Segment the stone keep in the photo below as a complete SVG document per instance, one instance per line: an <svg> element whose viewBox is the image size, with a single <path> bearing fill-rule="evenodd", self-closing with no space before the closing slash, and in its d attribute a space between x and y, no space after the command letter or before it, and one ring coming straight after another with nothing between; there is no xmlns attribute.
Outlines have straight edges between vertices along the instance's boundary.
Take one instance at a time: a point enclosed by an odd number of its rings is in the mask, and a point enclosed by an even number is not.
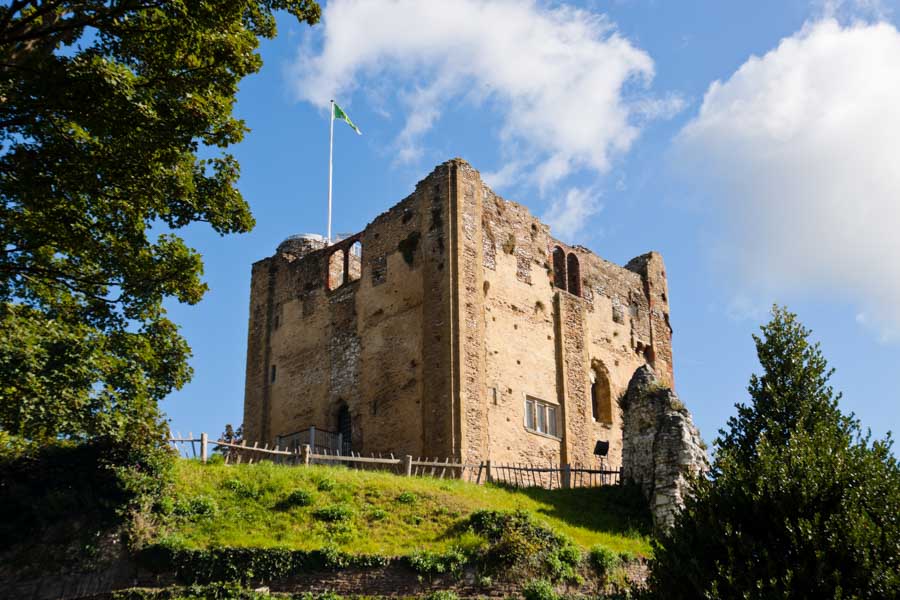
<svg viewBox="0 0 900 600"><path fill-rule="evenodd" d="M650 252L619 267L584 248L559 241L523 206L500 198L483 183L478 172L463 160L454 159L436 167L411 195L371 222L362 232L328 246L319 236L295 236L280 244L274 255L252 265L244 418L245 438L251 442L284 444L312 426L319 431L343 431L344 451L455 458L473 462L600 465L593 453L597 440L610 442L604 467L616 469L622 465L622 412L617 402L637 369L650 364L662 383L673 386L673 369L665 268L660 254Z"/></svg>

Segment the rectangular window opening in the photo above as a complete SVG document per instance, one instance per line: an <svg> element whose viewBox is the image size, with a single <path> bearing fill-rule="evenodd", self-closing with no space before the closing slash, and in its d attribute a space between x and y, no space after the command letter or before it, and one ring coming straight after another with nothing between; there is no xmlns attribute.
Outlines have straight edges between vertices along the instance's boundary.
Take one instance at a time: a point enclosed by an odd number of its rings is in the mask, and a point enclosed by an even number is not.
<svg viewBox="0 0 900 600"><path fill-rule="evenodd" d="M530 431L554 437L559 437L559 411L557 406L531 397L526 396L525 405L525 428Z"/></svg>

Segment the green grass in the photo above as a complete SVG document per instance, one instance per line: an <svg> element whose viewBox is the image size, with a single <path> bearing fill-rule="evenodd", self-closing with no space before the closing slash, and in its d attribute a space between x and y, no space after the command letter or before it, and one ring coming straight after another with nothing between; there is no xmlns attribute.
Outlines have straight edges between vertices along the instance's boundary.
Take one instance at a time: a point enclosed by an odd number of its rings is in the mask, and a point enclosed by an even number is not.
<svg viewBox="0 0 900 600"><path fill-rule="evenodd" d="M642 502L633 490L615 487L565 490L512 490L499 487L432 478L402 477L390 474L333 467L293 467L268 464L241 465L201 464L197 461L179 460L176 469L175 495L172 502L160 507L167 514L159 539L186 548L200 549L220 546L243 547L281 547L299 550L312 550L330 546L350 553L402 556L423 550L438 552L457 546L463 548L479 543L475 536L457 525L475 510L526 510L553 529L568 536L585 550L599 544L617 552L649 556L649 520Z"/></svg>

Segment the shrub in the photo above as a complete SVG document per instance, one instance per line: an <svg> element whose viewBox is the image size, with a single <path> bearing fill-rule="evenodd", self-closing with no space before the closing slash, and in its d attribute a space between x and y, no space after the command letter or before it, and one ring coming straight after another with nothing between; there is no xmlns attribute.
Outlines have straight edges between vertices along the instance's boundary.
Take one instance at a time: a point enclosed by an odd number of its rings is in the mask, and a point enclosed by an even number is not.
<svg viewBox="0 0 900 600"><path fill-rule="evenodd" d="M570 539L533 521L529 513L520 510L513 512L489 511L477 511L468 518L469 529L487 539L488 548L478 557L485 572L518 572L547 577L552 581L577 579L577 569L582 560L581 551Z"/></svg>
<svg viewBox="0 0 900 600"><path fill-rule="evenodd" d="M559 596L555 591L551 583L545 579L532 580L524 586L522 590L522 594L525 600L558 600Z"/></svg>
<svg viewBox="0 0 900 600"><path fill-rule="evenodd" d="M174 508L174 514L191 519L214 516L217 512L218 508L215 500L207 496L197 496L187 500L181 499L176 502Z"/></svg>
<svg viewBox="0 0 900 600"><path fill-rule="evenodd" d="M405 491L397 496L396 501L401 504L412 504L416 503L418 499L417 495L411 492Z"/></svg>
<svg viewBox="0 0 900 600"><path fill-rule="evenodd" d="M260 489L254 484L247 483L239 479L234 478L223 482L222 487L231 491L240 498L257 499L260 497L261 493Z"/></svg>
<svg viewBox="0 0 900 600"><path fill-rule="evenodd" d="M408 557L409 564L418 574L430 576L444 574L448 574L459 576L468 561L468 557L459 549L454 547L443 553L439 553L427 551L421 551L415 552Z"/></svg>
<svg viewBox="0 0 900 600"><path fill-rule="evenodd" d="M335 487L335 481L329 478L323 478L318 482L317 487L318 491L324 492L333 490Z"/></svg>
<svg viewBox="0 0 900 600"><path fill-rule="evenodd" d="M293 491L283 500L281 504L287 507L303 507L310 506L313 502L313 495L309 491L302 489L298 489Z"/></svg>
<svg viewBox="0 0 900 600"><path fill-rule="evenodd" d="M599 576L604 578L609 576L610 572L621 564L622 560L618 554L602 546L595 546L590 549L589 556L589 560L591 565Z"/></svg>
<svg viewBox="0 0 900 600"><path fill-rule="evenodd" d="M328 522L337 522L349 520L353 516L353 512L351 508L344 504L334 504L318 508L312 513L315 518L321 521Z"/></svg>
<svg viewBox="0 0 900 600"><path fill-rule="evenodd" d="M384 509L378 508L374 508L368 512L367 516L369 520L373 521L377 521L382 520L386 518L388 514Z"/></svg>
<svg viewBox="0 0 900 600"><path fill-rule="evenodd" d="M452 591L446 590L437 590L429 593L422 597L422 600L459 600L459 596Z"/></svg>

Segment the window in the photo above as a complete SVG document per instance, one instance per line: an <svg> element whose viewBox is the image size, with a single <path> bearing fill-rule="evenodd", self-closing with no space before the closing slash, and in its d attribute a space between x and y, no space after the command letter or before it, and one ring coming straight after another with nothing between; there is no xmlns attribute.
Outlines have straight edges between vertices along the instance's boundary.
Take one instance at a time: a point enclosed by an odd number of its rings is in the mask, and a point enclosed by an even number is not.
<svg viewBox="0 0 900 600"><path fill-rule="evenodd" d="M612 393L610 381L605 367L602 362L595 360L590 373L591 387L592 415L594 421L607 424L612 424L613 420L612 415Z"/></svg>
<svg viewBox="0 0 900 600"><path fill-rule="evenodd" d="M275 382L276 378L276 366L272 364L270 372L270 376L271 382Z"/></svg>
<svg viewBox="0 0 900 600"><path fill-rule="evenodd" d="M550 404L534 398L526 396L525 405L525 426L527 430L555 437L559 437L558 409L557 405Z"/></svg>
<svg viewBox="0 0 900 600"><path fill-rule="evenodd" d="M345 264L347 261L345 249L337 249L329 256L328 265L327 286L329 290L334 290L343 285L346 281L346 275Z"/></svg>
<svg viewBox="0 0 900 600"><path fill-rule="evenodd" d="M582 295L581 290L581 286L580 267L578 257L573 253L569 253L567 259L567 291L572 294L580 297Z"/></svg>
<svg viewBox="0 0 900 600"><path fill-rule="evenodd" d="M567 282L566 273L566 258L565 251L560 247L558 246L554 248L552 255L554 282L554 286L560 289L566 289Z"/></svg>

